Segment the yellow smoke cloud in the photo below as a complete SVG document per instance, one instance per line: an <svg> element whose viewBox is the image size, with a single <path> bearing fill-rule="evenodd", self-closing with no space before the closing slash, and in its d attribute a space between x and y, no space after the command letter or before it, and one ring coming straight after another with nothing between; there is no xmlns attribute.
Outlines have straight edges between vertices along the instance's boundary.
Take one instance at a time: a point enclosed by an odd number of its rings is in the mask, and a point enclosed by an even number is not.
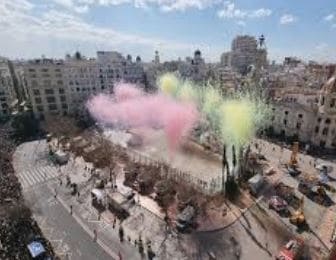
<svg viewBox="0 0 336 260"><path fill-rule="evenodd" d="M174 74L168 73L166 74L165 74L159 78L158 83L160 89L164 94L169 95L176 96L178 89L180 83L178 79Z"/></svg>
<svg viewBox="0 0 336 260"><path fill-rule="evenodd" d="M236 145L237 147L241 147L251 139L255 133L254 116L254 105L247 100L229 100L224 102L220 108L220 122L221 126L220 126L222 138L227 142Z"/></svg>

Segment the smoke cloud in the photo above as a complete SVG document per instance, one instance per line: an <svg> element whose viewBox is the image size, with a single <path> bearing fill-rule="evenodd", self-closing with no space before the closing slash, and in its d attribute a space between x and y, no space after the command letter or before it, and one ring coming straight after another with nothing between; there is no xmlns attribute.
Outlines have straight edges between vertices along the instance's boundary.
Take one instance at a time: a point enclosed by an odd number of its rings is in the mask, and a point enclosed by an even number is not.
<svg viewBox="0 0 336 260"><path fill-rule="evenodd" d="M183 102L161 93L155 94L146 94L134 85L122 83L116 86L114 95L102 94L95 96L88 101L87 106L91 114L98 122L109 125L119 127L130 128L143 127L164 129L170 150L175 150L183 139L190 131L198 119L199 114L196 105L191 102Z"/></svg>

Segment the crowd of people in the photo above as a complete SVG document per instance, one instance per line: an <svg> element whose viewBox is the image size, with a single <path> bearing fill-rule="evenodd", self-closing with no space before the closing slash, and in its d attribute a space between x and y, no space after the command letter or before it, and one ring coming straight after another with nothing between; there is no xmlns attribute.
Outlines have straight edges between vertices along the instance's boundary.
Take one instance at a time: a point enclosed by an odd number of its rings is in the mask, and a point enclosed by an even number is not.
<svg viewBox="0 0 336 260"><path fill-rule="evenodd" d="M6 129L0 127L0 259L7 260L15 260L31 259L31 257L27 245L32 242L35 241L41 242L46 251L46 255L50 256L54 258L53 250L50 244L43 236L36 222L32 217L30 209L26 206L24 204L21 187L13 169L11 161L12 157L12 153L15 147L14 143L10 140L10 135Z"/></svg>

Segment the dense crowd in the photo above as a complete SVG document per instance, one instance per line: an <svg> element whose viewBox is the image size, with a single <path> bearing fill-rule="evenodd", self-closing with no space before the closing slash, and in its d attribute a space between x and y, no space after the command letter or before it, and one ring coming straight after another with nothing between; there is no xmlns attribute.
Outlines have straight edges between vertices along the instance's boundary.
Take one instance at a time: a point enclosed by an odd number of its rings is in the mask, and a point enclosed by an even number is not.
<svg viewBox="0 0 336 260"><path fill-rule="evenodd" d="M0 126L0 260L12 260L16 259L20 260L31 259L27 246L31 241L40 241L44 246L48 255L53 257L54 255L51 245L47 240L43 238L41 231L33 218L32 218L30 209L24 205L21 187L19 182L15 174L11 163L12 153L15 147L10 138L8 131Z"/></svg>

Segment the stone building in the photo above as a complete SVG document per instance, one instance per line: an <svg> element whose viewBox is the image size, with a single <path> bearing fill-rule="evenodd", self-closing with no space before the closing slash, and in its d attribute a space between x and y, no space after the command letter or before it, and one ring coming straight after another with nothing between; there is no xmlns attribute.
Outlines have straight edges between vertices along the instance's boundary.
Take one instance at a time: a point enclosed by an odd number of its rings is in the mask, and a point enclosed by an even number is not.
<svg viewBox="0 0 336 260"><path fill-rule="evenodd" d="M69 97L70 102L69 107L69 111L71 114L76 112L77 109L82 109L83 104L90 96L95 94L101 91L101 86L98 77L98 68L97 63L95 59L88 59L81 56L78 52L72 57L67 55L64 65L64 80L68 90L70 96Z"/></svg>
<svg viewBox="0 0 336 260"><path fill-rule="evenodd" d="M297 93L289 92L283 96L283 98L274 102L272 110L271 123L270 129L275 133L284 137L293 137L302 142L311 144L318 147L330 149L336 149L336 73L331 78L327 80L319 92L304 92L297 90Z"/></svg>
<svg viewBox="0 0 336 260"><path fill-rule="evenodd" d="M113 51L105 52L107 51L98 51L97 54L97 63L99 75L99 80L100 86L102 90L107 89L112 91L116 83L122 81L133 83L144 86L145 76L143 65L140 56L135 57L137 58L133 62L131 55L127 55L127 58L123 57L120 53Z"/></svg>
<svg viewBox="0 0 336 260"><path fill-rule="evenodd" d="M65 80L65 68L63 60L57 60L42 58L41 59L29 60L24 67L24 72L27 85L28 94L34 115L38 118L44 119L46 115L51 114L65 115L69 113L69 105L71 101L70 95L70 91Z"/></svg>
<svg viewBox="0 0 336 260"><path fill-rule="evenodd" d="M220 62L222 66L230 66L238 72L242 74L246 74L249 70L252 65L255 69L267 68L267 51L264 43L265 39L260 37L259 43L255 37L247 35L239 35L232 41L231 48L231 52L226 52L221 55L221 62Z"/></svg>
<svg viewBox="0 0 336 260"><path fill-rule="evenodd" d="M187 57L185 61L183 63L182 61L178 63L178 71L180 74L182 78L188 79L200 84L207 82L208 68L203 58L200 50L196 50L194 53L194 57L192 58Z"/></svg>
<svg viewBox="0 0 336 260"><path fill-rule="evenodd" d="M3 58L0 57L0 118L9 116L15 103L17 103L17 95L14 86L14 82L10 69L9 62L7 59Z"/></svg>

